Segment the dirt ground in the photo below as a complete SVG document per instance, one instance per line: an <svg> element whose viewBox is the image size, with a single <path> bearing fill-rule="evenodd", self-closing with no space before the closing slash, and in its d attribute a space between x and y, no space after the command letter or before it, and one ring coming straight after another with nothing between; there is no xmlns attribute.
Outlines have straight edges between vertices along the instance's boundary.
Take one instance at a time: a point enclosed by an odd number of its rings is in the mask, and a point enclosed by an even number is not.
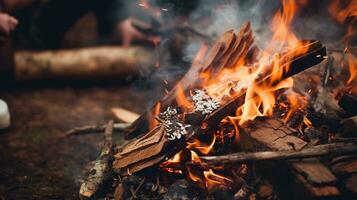
<svg viewBox="0 0 357 200"><path fill-rule="evenodd" d="M92 124L104 124L111 118L110 107L119 106L139 112L148 105L143 92L136 91L126 85L112 86L91 86L85 87L59 86L46 88L42 87L22 87L0 91L0 98L7 102L11 113L12 125L10 129L3 131L0 135L0 199L78 199L78 192L80 184L80 178L90 165L90 161L95 160L98 155L102 139L101 134L64 138L63 136L68 129L78 126Z"/></svg>

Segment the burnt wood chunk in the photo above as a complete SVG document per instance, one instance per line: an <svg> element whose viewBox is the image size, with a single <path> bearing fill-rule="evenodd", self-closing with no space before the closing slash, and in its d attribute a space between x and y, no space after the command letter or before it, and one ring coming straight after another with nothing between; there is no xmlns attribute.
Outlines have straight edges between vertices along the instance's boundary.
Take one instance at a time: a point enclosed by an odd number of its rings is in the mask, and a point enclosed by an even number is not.
<svg viewBox="0 0 357 200"><path fill-rule="evenodd" d="M307 161L309 160L302 162L292 162L292 165L297 172L303 175L310 182L315 185L327 184L328 183L333 183L337 180L334 174L327 168L322 164L314 159L310 161Z"/></svg>
<svg viewBox="0 0 357 200"><path fill-rule="evenodd" d="M260 121L256 120L247 127L243 128L240 133L241 139L241 146L244 151L279 150L299 150L307 146L306 142L295 136L297 132L295 130L288 127L279 119L266 119L268 120ZM336 178L329 169L322 164L316 159L307 159L299 161L288 161L289 164L292 170L299 181L310 194L313 198L325 196L333 197L340 194L339 190L334 184Z"/></svg>
<svg viewBox="0 0 357 200"><path fill-rule="evenodd" d="M282 121L275 119L268 119L264 121L256 120L247 128L244 128L244 132L249 132L249 137L253 139L256 145L260 144L260 146L265 147L270 150L300 150L308 144L301 139L295 136L299 133L295 130L286 126Z"/></svg>

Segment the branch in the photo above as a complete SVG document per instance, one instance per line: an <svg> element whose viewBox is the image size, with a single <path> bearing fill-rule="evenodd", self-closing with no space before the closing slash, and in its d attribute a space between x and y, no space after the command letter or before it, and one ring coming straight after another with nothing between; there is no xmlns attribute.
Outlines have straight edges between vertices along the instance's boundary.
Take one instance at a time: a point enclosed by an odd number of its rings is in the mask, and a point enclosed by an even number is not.
<svg viewBox="0 0 357 200"><path fill-rule="evenodd" d="M207 156L201 157L202 161L206 163L206 164L210 166L214 166L228 164L238 163L250 161L256 161L279 160L285 160L306 158L323 156L328 155L337 155L352 154L357 153L357 140L353 140L349 142L343 142L327 144L314 146L313 147L305 148L299 151L272 151L260 152L246 153L248 152L240 153L235 153L226 155L218 156Z"/></svg>
<svg viewBox="0 0 357 200"><path fill-rule="evenodd" d="M82 184L80 188L80 192L79 193L80 199L89 199L94 197L94 196L98 191L101 186L105 183L111 171L110 161L112 160L113 154L112 150L113 148L112 140L113 126L113 121L109 121L107 125L104 133L105 141L101 151L100 155L95 162L94 166L91 169L88 176L84 182Z"/></svg>
<svg viewBox="0 0 357 200"><path fill-rule="evenodd" d="M83 135L87 134L98 133L102 132L106 129L107 125L88 125L86 126L78 127L71 129L66 132L66 135L67 137L72 136ZM114 123L113 126L113 131L115 132L119 132L126 131L131 125L131 123Z"/></svg>

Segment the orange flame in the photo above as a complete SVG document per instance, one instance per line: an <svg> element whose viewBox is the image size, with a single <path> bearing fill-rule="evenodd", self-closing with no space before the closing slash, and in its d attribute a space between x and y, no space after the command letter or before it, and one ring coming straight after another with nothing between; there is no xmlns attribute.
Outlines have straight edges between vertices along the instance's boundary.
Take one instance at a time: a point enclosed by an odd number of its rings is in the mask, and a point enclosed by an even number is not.
<svg viewBox="0 0 357 200"><path fill-rule="evenodd" d="M212 169L207 170L209 171L205 171L203 172L205 179L206 188L211 189L218 185L230 183L234 182L232 180L223 176L217 174L212 171Z"/></svg>
<svg viewBox="0 0 357 200"><path fill-rule="evenodd" d="M298 93L290 92L287 96L287 97L289 104L289 109L287 113L283 118L283 120L286 124L289 120L294 114L298 109L305 108L307 105L307 99L299 94Z"/></svg>
<svg viewBox="0 0 357 200"><path fill-rule="evenodd" d="M338 21L338 22L343 23L348 17L357 16L357 5L355 1L356 0L351 0L347 1L343 0L332 0L330 6L329 4L328 10L331 16Z"/></svg>
<svg viewBox="0 0 357 200"><path fill-rule="evenodd" d="M357 59L351 54L350 53L348 57L348 61L350 76L347 82L347 85L352 83L352 82L357 75Z"/></svg>
<svg viewBox="0 0 357 200"><path fill-rule="evenodd" d="M177 84L176 100L177 103L179 107L186 111L192 108L193 108L193 103L186 98L184 91L181 86L180 83L178 86Z"/></svg>
<svg viewBox="0 0 357 200"><path fill-rule="evenodd" d="M200 152L201 154L206 155L210 153L213 148L214 145L216 140L216 136L214 135L213 134L213 139L210 145L207 146L207 145L202 144L202 142L196 139L193 139L193 142L187 142L187 147L185 148L190 149L194 149Z"/></svg>
<svg viewBox="0 0 357 200"><path fill-rule="evenodd" d="M356 35L356 30L353 28L355 23L357 22L357 3L353 0L332 0L330 6L329 4L328 10L330 14L334 19L340 23L345 23L347 18L352 18L352 20L348 22L348 26L344 37L344 40L346 43Z"/></svg>
<svg viewBox="0 0 357 200"><path fill-rule="evenodd" d="M158 125L158 121L156 120L156 116L158 116L160 112L161 103L159 101L154 107L153 111L150 113L149 114L149 126L150 130L154 128Z"/></svg>

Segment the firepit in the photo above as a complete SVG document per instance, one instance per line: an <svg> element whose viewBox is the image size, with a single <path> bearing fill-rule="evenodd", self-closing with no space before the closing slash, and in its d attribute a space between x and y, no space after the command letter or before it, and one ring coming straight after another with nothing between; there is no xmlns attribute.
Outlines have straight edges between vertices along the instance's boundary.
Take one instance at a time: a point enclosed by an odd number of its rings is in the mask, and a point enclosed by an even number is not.
<svg viewBox="0 0 357 200"><path fill-rule="evenodd" d="M255 43L254 35L249 22L245 23L239 31L233 30L226 31L212 44L204 44L192 62L191 67L175 87L160 99L153 108L130 125L111 123L98 127L87 127L71 130L70 135L96 131L105 132L105 143L101 153L79 191L81 198L113 197L117 199L284 199L293 197L297 199L342 197L352 197L356 178L352 166L356 165L357 140L349 137L356 135L356 110L350 106L356 105L356 86L353 82L356 74L356 61L351 49L347 48L340 53L343 57L334 56L335 49L327 52L325 45L317 40L300 40L290 31L289 26L292 19L289 1L284 1L282 12L278 12L273 19L273 27L277 30L265 49L259 49ZM112 132L126 133L127 142L120 146L112 143ZM337 74L333 74L334 63L339 60L344 63L346 56L349 63ZM325 111L344 112L343 117L327 114ZM334 86L331 82L335 79L341 79ZM339 108L325 107L334 105L338 107L337 102L340 104ZM318 68L324 68L322 76Z"/></svg>

